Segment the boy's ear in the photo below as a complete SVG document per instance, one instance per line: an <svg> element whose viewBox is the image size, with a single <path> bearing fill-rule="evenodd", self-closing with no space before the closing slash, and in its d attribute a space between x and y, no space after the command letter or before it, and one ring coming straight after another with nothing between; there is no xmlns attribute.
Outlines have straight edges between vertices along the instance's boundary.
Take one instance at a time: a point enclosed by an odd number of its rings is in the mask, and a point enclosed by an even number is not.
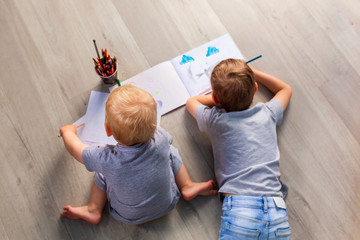
<svg viewBox="0 0 360 240"><path fill-rule="evenodd" d="M104 124L105 130L108 137L112 136L112 134L111 130L107 124L105 122Z"/></svg>
<svg viewBox="0 0 360 240"><path fill-rule="evenodd" d="M257 92L258 88L258 85L255 81L255 87L254 96Z"/></svg>
<svg viewBox="0 0 360 240"><path fill-rule="evenodd" d="M219 105L219 103L217 99L216 98L212 92L212 98L215 104L218 105Z"/></svg>

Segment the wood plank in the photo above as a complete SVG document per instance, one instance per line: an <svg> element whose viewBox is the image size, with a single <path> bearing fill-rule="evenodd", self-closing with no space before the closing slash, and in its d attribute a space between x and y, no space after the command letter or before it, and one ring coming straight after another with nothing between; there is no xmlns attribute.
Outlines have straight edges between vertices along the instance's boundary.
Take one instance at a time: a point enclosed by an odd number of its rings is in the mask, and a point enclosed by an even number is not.
<svg viewBox="0 0 360 240"><path fill-rule="evenodd" d="M10 239L5 230L3 222L3 220L0 216L0 234L4 240L8 240Z"/></svg>
<svg viewBox="0 0 360 240"><path fill-rule="evenodd" d="M0 110L1 136L0 141L1 145L0 156L2 160L1 175L5 178L1 182L0 189L3 195L0 199L1 209L1 221L6 232L3 236L8 236L9 239L22 239L26 237L30 239L39 239L43 238L60 239L69 239L65 227L57 224L58 218L58 210L55 199L51 193L51 179L43 179L48 174L41 169L41 165L34 155L28 147L27 141L24 137L24 132L19 126L17 121L11 117L12 109L7 106L1 105Z"/></svg>
<svg viewBox="0 0 360 240"><path fill-rule="evenodd" d="M171 2L167 1L148 1L144 0L135 2L128 0L123 1L113 1L113 2L135 40L145 55L151 67L161 62L166 61L226 33L226 29L218 20L216 15L207 2L203 0L194 2L192 1L175 1ZM136 21L133 17L136 16Z"/></svg>

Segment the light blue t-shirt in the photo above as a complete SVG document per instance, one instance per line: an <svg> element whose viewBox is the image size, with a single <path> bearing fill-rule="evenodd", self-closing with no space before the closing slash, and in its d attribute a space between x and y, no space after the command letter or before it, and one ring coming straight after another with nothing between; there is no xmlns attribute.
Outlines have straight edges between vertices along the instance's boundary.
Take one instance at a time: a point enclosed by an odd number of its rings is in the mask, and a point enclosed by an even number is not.
<svg viewBox="0 0 360 240"><path fill-rule="evenodd" d="M196 118L200 131L208 133L211 139L214 156L214 165L216 177L220 188L218 192L223 194L227 193L239 195L254 196L278 196L283 197L283 193L280 190L282 186L280 179L279 162L280 156L277 142L276 125L281 123L283 116L282 104L278 99L273 99L266 103L258 103L253 107L242 111L230 112L215 107L211 108L203 105L198 106L196 110Z"/></svg>
<svg viewBox="0 0 360 240"><path fill-rule="evenodd" d="M180 196L180 193L175 182L175 176L179 170L182 163L181 158L177 150L171 145L172 139L170 135L163 129L158 126L154 138L144 143L137 144L133 146L123 146L121 145L100 147L92 146L85 148L82 155L85 166L90 171L95 171L94 181L98 187L107 192L111 215L117 219L127 223L139 224L159 217L164 215L174 208Z"/></svg>

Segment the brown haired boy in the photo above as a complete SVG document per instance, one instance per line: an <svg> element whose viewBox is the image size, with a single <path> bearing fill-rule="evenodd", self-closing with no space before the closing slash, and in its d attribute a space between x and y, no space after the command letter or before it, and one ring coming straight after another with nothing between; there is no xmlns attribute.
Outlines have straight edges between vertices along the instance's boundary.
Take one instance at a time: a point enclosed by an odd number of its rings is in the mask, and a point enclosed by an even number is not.
<svg viewBox="0 0 360 240"><path fill-rule="evenodd" d="M198 96L188 99L186 105L189 112L197 121L200 130L208 133L211 139L213 149L215 174L219 185L219 194L224 197L222 222L220 230L220 239L247 239L253 237L257 239L273 239L280 236L284 239L290 239L290 228L284 200L286 187L280 180L279 162L280 156L277 144L276 125L280 124L283 118L283 114L290 100L292 93L291 87L279 79L251 68L242 60L228 59L219 63L214 69L211 75L212 95ZM250 107L258 87L257 82L261 83L275 95L269 102L259 103L254 106Z"/></svg>

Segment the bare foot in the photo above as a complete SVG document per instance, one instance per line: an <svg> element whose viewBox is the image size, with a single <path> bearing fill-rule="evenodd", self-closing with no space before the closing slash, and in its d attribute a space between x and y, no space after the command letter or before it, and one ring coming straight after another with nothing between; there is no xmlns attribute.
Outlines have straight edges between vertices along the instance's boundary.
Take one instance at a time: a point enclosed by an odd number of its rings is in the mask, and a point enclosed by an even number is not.
<svg viewBox="0 0 360 240"><path fill-rule="evenodd" d="M86 206L78 207L73 207L69 205L68 205L63 208L64 210L61 214L62 217L65 217L71 219L82 219L88 222L93 224L97 224L100 222L101 218L101 211L100 213L93 211L94 212L90 212L87 205Z"/></svg>
<svg viewBox="0 0 360 240"><path fill-rule="evenodd" d="M186 185L180 189L182 194L183 198L188 201L194 198L198 195L205 196L210 196L217 195L218 193L218 191L213 189L217 186L213 180L210 180L206 182L202 182L196 183L198 182L193 182L190 184Z"/></svg>

